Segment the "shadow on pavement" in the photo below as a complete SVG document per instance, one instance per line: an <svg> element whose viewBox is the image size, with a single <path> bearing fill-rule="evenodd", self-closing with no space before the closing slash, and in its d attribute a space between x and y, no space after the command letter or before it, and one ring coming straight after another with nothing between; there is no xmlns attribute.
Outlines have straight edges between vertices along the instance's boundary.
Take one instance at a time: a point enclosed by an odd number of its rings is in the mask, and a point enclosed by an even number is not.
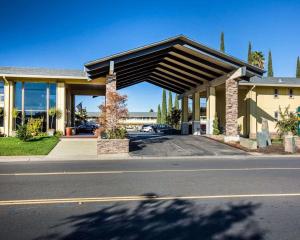
<svg viewBox="0 0 300 240"><path fill-rule="evenodd" d="M53 230L58 227L60 228L67 225L71 225L73 231L66 235L60 234L50 234L36 239L94 239L117 239L134 240L141 239L145 240L152 239L171 239L184 240L197 239L206 240L210 239L235 240L259 240L264 238L264 232L253 219L255 212L259 207L259 204L245 203L233 204L229 203L220 207L209 210L202 206L191 201L182 200L164 201L160 201L152 200L149 196L149 200L140 202L135 205L116 204L91 213L69 217L62 223L53 227Z"/></svg>

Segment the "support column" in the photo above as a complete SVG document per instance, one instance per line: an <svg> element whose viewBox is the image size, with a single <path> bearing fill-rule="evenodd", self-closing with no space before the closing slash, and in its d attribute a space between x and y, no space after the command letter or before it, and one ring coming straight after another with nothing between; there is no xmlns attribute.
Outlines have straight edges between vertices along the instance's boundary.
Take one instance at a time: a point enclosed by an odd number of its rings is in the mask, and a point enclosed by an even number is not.
<svg viewBox="0 0 300 240"><path fill-rule="evenodd" d="M236 141L234 142L239 141L238 128L238 81L237 81L233 79L227 79L225 83L225 112L226 126L225 124L226 131L226 135L224 140L225 142Z"/></svg>
<svg viewBox="0 0 300 240"><path fill-rule="evenodd" d="M216 96L215 87L208 87L207 90L207 94L206 111L206 134L213 134L213 122L215 118L216 112Z"/></svg>
<svg viewBox="0 0 300 240"><path fill-rule="evenodd" d="M58 82L57 85L57 110L58 108L61 112L61 118L57 119L56 122L56 130L60 131L64 134L65 134L66 120L66 87L64 82Z"/></svg>
<svg viewBox="0 0 300 240"><path fill-rule="evenodd" d="M182 135L186 135L189 134L189 130L188 117L188 96L183 96L182 100L181 98L182 109L181 107L182 112L181 129L181 133Z"/></svg>
<svg viewBox="0 0 300 240"><path fill-rule="evenodd" d="M257 130L257 94L255 89L250 89L249 92L249 99L248 97L249 103L249 138L256 138Z"/></svg>
<svg viewBox="0 0 300 240"><path fill-rule="evenodd" d="M14 121L12 116L12 112L14 107L14 83L11 81L6 81L4 84L4 132L6 136L12 136L13 134L13 129Z"/></svg>
<svg viewBox="0 0 300 240"><path fill-rule="evenodd" d="M195 92L193 95L193 107L192 111L193 111L192 119L192 123L193 135L201 135L200 128L200 92Z"/></svg>
<svg viewBox="0 0 300 240"><path fill-rule="evenodd" d="M106 80L106 86L105 105L108 106L111 104L111 94L116 92L116 74L114 73L107 75ZM105 120L108 128L113 125L113 121L114 117L108 110L107 108L106 111L106 118Z"/></svg>

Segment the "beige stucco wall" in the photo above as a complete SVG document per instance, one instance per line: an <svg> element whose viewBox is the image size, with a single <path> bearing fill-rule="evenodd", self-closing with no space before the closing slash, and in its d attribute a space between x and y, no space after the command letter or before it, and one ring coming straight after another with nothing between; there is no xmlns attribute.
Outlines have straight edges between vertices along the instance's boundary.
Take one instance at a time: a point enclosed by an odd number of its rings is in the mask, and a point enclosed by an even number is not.
<svg viewBox="0 0 300 240"><path fill-rule="evenodd" d="M256 87L257 97L257 131L261 131L261 121L262 117L268 119L270 133L276 133L276 127L275 129L276 122L274 119L274 113L279 110L280 106L283 110L289 106L290 112L296 112L297 107L300 106L300 88L292 88L294 96L291 99L289 96L289 87L279 87L281 88L274 87ZM274 89L277 88L278 90L278 98L274 97Z"/></svg>

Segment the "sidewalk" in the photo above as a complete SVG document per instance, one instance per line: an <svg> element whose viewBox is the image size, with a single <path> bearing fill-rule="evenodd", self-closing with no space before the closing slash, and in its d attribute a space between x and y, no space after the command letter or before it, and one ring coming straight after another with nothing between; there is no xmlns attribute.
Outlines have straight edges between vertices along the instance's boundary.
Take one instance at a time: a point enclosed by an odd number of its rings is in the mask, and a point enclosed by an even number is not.
<svg viewBox="0 0 300 240"><path fill-rule="evenodd" d="M88 161L92 160L99 161L111 161L117 160L115 161L126 160L149 160L166 159L164 160L172 159L185 160L183 159L196 160L225 159L223 160L229 159L233 160L242 161L247 159L268 158L281 158L300 159L300 154L294 155L288 155L254 154L242 156L237 155L215 156L155 156L133 156L129 154L109 154L107 155L79 155L75 156L75 155L62 156L58 157L40 156L0 156L0 163L26 162L33 162L66 161L80 161L84 160Z"/></svg>

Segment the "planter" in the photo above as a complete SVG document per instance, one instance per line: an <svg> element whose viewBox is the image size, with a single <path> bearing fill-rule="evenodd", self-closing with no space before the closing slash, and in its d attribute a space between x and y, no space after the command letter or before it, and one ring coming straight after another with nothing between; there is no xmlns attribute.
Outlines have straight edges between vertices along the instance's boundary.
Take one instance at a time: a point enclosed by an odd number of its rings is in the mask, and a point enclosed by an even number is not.
<svg viewBox="0 0 300 240"><path fill-rule="evenodd" d="M55 130L56 129L49 129L47 132L48 136L54 136Z"/></svg>
<svg viewBox="0 0 300 240"><path fill-rule="evenodd" d="M103 154L109 154L124 153L128 153L129 151L129 139L106 139L98 138L97 143L97 153L98 155Z"/></svg>
<svg viewBox="0 0 300 240"><path fill-rule="evenodd" d="M300 150L300 137L298 136L296 136L294 137L295 141L296 149L299 150Z"/></svg>
<svg viewBox="0 0 300 240"><path fill-rule="evenodd" d="M72 128L71 127L67 127L66 130L66 136L72 136Z"/></svg>

